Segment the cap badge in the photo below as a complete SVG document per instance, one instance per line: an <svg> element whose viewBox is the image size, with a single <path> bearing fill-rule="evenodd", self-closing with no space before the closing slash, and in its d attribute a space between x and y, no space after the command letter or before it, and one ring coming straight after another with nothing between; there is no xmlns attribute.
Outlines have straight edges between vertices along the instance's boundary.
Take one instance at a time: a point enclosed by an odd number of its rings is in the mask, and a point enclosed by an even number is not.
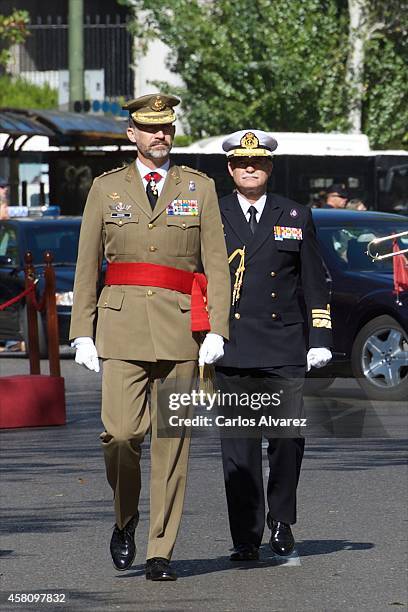
<svg viewBox="0 0 408 612"><path fill-rule="evenodd" d="M196 189L196 187L195 182L190 180L189 183L189 191L195 191Z"/></svg>
<svg viewBox="0 0 408 612"><path fill-rule="evenodd" d="M151 108L155 111L159 111L157 112L164 110L165 106L165 104L161 98L160 96L156 96Z"/></svg>
<svg viewBox="0 0 408 612"><path fill-rule="evenodd" d="M295 218L296 217L298 216L298 212L297 210L293 208L290 212L290 216Z"/></svg>
<svg viewBox="0 0 408 612"><path fill-rule="evenodd" d="M246 149L254 149L258 147L259 145L259 141L257 137L251 132L247 132L241 139L240 143L241 147L245 148Z"/></svg>

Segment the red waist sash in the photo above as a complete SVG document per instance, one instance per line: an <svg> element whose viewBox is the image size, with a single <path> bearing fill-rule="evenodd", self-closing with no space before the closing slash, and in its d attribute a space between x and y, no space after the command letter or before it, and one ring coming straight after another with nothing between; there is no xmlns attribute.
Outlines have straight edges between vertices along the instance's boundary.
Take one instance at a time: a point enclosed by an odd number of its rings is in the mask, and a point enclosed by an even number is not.
<svg viewBox="0 0 408 612"><path fill-rule="evenodd" d="M207 306L207 279L203 273L191 272L171 267L148 263L121 263L108 263L105 279L105 285L128 285L151 286L174 290L184 294L191 295L191 328L192 332L211 330Z"/></svg>

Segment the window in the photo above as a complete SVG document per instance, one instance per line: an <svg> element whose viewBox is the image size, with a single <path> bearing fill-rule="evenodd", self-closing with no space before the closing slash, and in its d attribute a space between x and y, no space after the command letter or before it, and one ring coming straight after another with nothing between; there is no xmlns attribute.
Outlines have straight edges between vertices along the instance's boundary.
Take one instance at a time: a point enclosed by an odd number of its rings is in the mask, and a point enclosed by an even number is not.
<svg viewBox="0 0 408 612"><path fill-rule="evenodd" d="M38 264L43 262L43 253L48 250L53 254L55 263L75 263L77 259L77 255L80 225L64 225L66 226L48 224L43 226L37 225L34 229L34 231L28 232L26 237L27 241L27 249L33 252L34 263Z"/></svg>
<svg viewBox="0 0 408 612"><path fill-rule="evenodd" d="M322 227L318 231L319 240L322 245L323 250L338 267L355 271L373 271L392 272L393 266L392 258L378 261L374 261L367 253L369 242L375 239L408 230L408 224L403 225L387 224L373 224L364 226ZM379 245L377 250L380 255L391 252L393 242L389 240ZM400 249L408 249L408 234L398 239L398 245Z"/></svg>
<svg viewBox="0 0 408 612"><path fill-rule="evenodd" d="M19 265L19 259L17 237L16 230L12 227L5 224L0 223L0 257L3 257L7 259L7 264L12 265Z"/></svg>

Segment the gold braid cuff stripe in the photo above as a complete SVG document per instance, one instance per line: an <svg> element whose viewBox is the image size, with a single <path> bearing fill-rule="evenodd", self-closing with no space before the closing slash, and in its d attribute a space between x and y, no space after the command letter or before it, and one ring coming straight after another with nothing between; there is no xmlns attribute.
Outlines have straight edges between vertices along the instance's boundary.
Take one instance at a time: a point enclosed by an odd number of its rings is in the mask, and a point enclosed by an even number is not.
<svg viewBox="0 0 408 612"><path fill-rule="evenodd" d="M312 326L318 328L326 328L330 329L332 328L331 321L326 319L313 319Z"/></svg>

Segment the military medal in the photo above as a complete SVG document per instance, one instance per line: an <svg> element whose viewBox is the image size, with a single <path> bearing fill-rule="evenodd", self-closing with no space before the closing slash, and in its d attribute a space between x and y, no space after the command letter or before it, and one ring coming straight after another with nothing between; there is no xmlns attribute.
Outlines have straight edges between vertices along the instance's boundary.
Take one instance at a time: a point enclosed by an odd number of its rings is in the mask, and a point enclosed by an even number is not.
<svg viewBox="0 0 408 612"><path fill-rule="evenodd" d="M198 216L198 200L190 200L178 199L173 201L167 206L166 211L167 215L176 216Z"/></svg>
<svg viewBox="0 0 408 612"><path fill-rule="evenodd" d="M283 241L281 240L287 239L302 240L303 236L302 235L302 228L278 226L274 226L274 239L278 241Z"/></svg>
<svg viewBox="0 0 408 612"><path fill-rule="evenodd" d="M151 176L149 181L149 185L153 194L155 197L158 196L157 184L153 177L154 176Z"/></svg>
<svg viewBox="0 0 408 612"><path fill-rule="evenodd" d="M126 212L130 210L132 206L131 204L124 204L121 202L119 202L115 205L110 205L109 208L118 212Z"/></svg>
<svg viewBox="0 0 408 612"><path fill-rule="evenodd" d="M109 206L110 210L115 212L110 213L111 218L131 218L132 214L129 210L131 209L132 205L130 204L123 204L122 202L118 202ZM112 194L108 197L112 197L112 199L117 199L112 196L114 195L119 197L118 194Z"/></svg>

